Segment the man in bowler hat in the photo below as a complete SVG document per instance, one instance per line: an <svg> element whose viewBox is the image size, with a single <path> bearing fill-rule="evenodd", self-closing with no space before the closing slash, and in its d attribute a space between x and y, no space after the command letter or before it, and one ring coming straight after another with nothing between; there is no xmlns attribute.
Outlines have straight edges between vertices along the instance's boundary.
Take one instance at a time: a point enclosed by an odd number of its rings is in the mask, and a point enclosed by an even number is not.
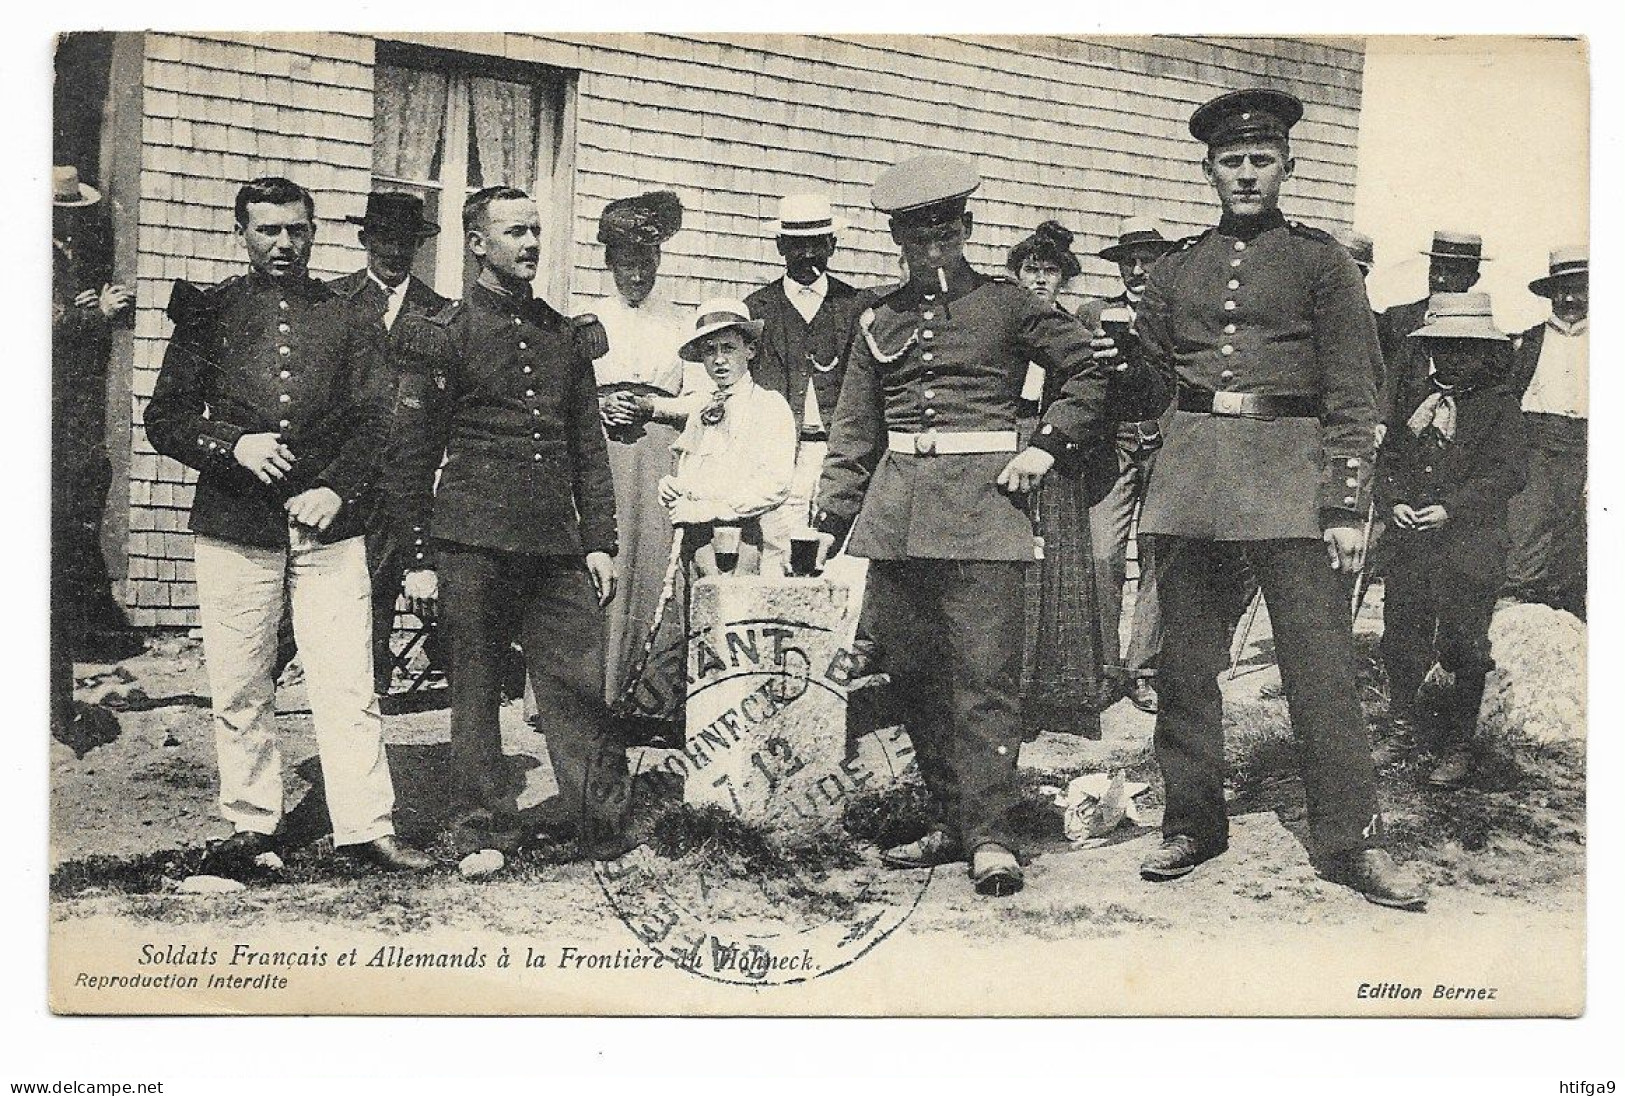
<svg viewBox="0 0 1625 1096"><path fill-rule="evenodd" d="M1047 475L1069 470L1084 448L1105 438L1110 367L1095 359L1086 329L1009 278L982 276L963 257L974 222L965 201L981 182L973 166L955 156L929 154L895 165L878 179L870 200L888 219L907 264L908 282L863 312L831 429L829 449L815 501L815 527L836 542L850 530L847 551L870 560L866 593L888 670L908 705L906 725L937 813L934 827L918 840L882 853L891 866L917 867L969 860L972 882L983 895L1009 895L1024 884L1012 814L1018 800L1017 762L1022 736L1018 690L1023 655L1024 571L1034 560L1034 537L1024 498ZM1029 362L1070 378L1037 427L1029 447L1018 450L1017 417Z"/></svg>
<svg viewBox="0 0 1625 1096"><path fill-rule="evenodd" d="M376 192L369 195L363 216L348 216L345 221L359 226L359 240L367 254L366 267L328 282L335 293L356 303L360 312L392 332L401 316L436 314L450 302L411 272L420 248L439 233L439 226L425 219L422 198L406 193ZM390 647L396 604L406 563L403 547L395 540L393 522L383 505L377 505L367 520L366 544L371 583L375 690L381 697L389 692L393 658Z"/></svg>
<svg viewBox="0 0 1625 1096"><path fill-rule="evenodd" d="M1216 678L1226 665L1241 561L1254 573L1269 605L1305 790L1313 861L1322 874L1390 907L1419 908L1426 902L1422 884L1384 852L1372 761L1358 695L1344 576L1363 566L1362 523L1369 498L1373 441L1375 327L1358 268L1331 235L1284 218L1278 207L1280 187L1294 169L1287 134L1304 112L1300 100L1279 90L1257 89L1222 94L1193 113L1189 130L1208 147L1202 167L1223 208L1217 227L1183 241L1152 269L1136 322L1136 349L1175 391L1176 408L1145 499L1140 530L1153 537L1164 631L1155 750L1167 787L1162 843L1143 860L1140 874L1151 880L1176 880L1227 849L1222 697Z"/></svg>

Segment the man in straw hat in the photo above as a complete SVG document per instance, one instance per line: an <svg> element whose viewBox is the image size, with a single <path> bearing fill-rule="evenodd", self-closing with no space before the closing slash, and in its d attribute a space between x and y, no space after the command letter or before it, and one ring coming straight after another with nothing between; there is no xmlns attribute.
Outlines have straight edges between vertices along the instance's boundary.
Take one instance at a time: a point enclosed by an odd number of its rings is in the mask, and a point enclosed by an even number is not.
<svg viewBox="0 0 1625 1096"><path fill-rule="evenodd" d="M780 571L786 562L790 535L807 522L809 505L827 449L828 431L846 370L847 355L856 320L870 296L828 272L843 222L834 215L826 195L802 193L787 195L779 201L774 243L784 265L784 274L746 296L751 315L762 321L761 355L753 370L754 382L783 396L793 412L798 436L796 471L787 503L764 519L764 573Z"/></svg>
<svg viewBox="0 0 1625 1096"><path fill-rule="evenodd" d="M1134 617L1126 655L1121 653L1120 626L1128 541L1162 442L1160 422L1155 418L1117 422L1114 439L1117 475L1106 495L1091 508L1090 518L1108 691L1102 697L1108 703L1124 695L1141 711L1155 714L1158 702L1153 682L1162 638L1154 565L1149 538L1141 538L1137 545L1138 579ZM1151 218L1133 217L1122 223L1118 240L1097 254L1117 266L1124 290L1113 297L1086 301L1078 310L1079 319L1093 331L1109 308L1133 313L1139 308L1151 266L1175 245L1163 235L1161 223Z"/></svg>
<svg viewBox="0 0 1625 1096"><path fill-rule="evenodd" d="M1513 499L1508 525L1512 546L1507 579L1508 592L1517 599L1545 603L1585 618L1587 581L1587 521L1586 506L1589 333L1588 329L1589 275L1588 248L1571 245L1551 252L1548 275L1530 282L1530 291L1551 301L1551 318L1515 337L1512 374L1514 390L1520 392L1525 436L1529 444L1527 488Z"/></svg>
<svg viewBox="0 0 1625 1096"><path fill-rule="evenodd" d="M1208 149L1201 165L1223 208L1217 227L1185 240L1153 267L1136 320L1137 350L1177 389L1176 408L1145 500L1140 530L1153 537L1164 629L1155 748L1168 790L1162 844L1143 859L1140 873L1151 880L1176 880L1227 849L1226 766L1218 673L1226 667L1243 561L1255 576L1268 602L1305 785L1312 859L1321 873L1386 906L1421 908L1423 886L1384 852L1374 773L1355 681L1355 658L1343 576L1361 569L1373 439L1375 327L1359 271L1331 235L1284 218L1278 207L1281 186L1294 170L1287 134L1304 112L1300 100L1277 89L1252 89L1222 94L1194 111L1189 130Z"/></svg>
<svg viewBox="0 0 1625 1096"><path fill-rule="evenodd" d="M1424 324L1429 298L1434 294L1468 292L1478 282L1482 263L1489 260L1484 254L1482 237L1477 233L1448 229L1434 231L1429 250L1422 253L1428 257L1428 293L1417 301L1394 306L1379 314L1378 329L1381 348L1383 386L1379 389L1378 422L1379 439L1394 411L1394 402L1401 384L1423 382L1426 378L1426 359L1417 345L1408 341L1408 335Z"/></svg>
<svg viewBox="0 0 1625 1096"><path fill-rule="evenodd" d="M438 606L449 637L453 798L457 841L462 852L508 852L526 837L516 804L521 782L503 754L499 716L503 657L512 635L519 636L536 702L536 728L545 735L559 791L557 821L573 827L583 856L603 852L616 837L625 791L625 754L611 742L603 686L605 667L602 610L614 594L615 503L591 357L602 336L595 320L571 321L531 294L542 248L538 205L523 190L499 185L479 190L464 202L463 223L467 245L480 267L465 300L434 315L403 318L396 340L403 371L396 407L397 447L388 494L410 557L404 592L426 614Z"/></svg>
<svg viewBox="0 0 1625 1096"><path fill-rule="evenodd" d="M893 866L916 867L968 860L978 893L1006 896L1023 886L1012 812L1018 803L1017 757L1022 738L1018 689L1023 656L1024 570L1034 560L1034 538L1024 499L1060 461L1070 468L1085 448L1105 438L1109 367L1095 360L1086 329L1015 282L978 274L963 256L974 223L965 202L981 183L974 166L957 157L930 153L884 171L870 195L906 259L909 281L861 314L817 495L815 527L837 541L851 530L847 550L870 561L867 592L886 665L908 706L906 725L937 812L934 827L920 839L882 854ZM1018 451L1017 414L1029 361L1071 378L1045 414L1029 447Z"/></svg>
<svg viewBox="0 0 1625 1096"><path fill-rule="evenodd" d="M423 199L413 194L377 192L369 194L363 216L347 216L345 221L359 226L358 239L367 252L366 267L327 283L337 294L353 301L363 314L392 332L400 316L435 314L451 303L411 272L419 250L439 233L439 226L425 219ZM406 562L404 547L393 538L395 523L383 506L376 506L368 520L366 542L372 594L374 688L381 697L390 691L392 664L390 643L396 605Z"/></svg>
<svg viewBox="0 0 1625 1096"><path fill-rule="evenodd" d="M220 774L220 807L236 831L208 854L215 874L251 874L273 844L285 810L276 720L274 662L279 624L289 613L306 661L306 680L336 846L389 871L426 870L433 861L394 838L394 793L372 681L369 588L363 533L367 505L379 476L391 399L383 331L307 271L317 225L310 191L283 177L264 177L241 186L235 204L237 236L249 259L249 272L204 290L177 280L167 309L175 326L144 420L155 449L199 471L191 517L204 651L211 691Z"/></svg>
<svg viewBox="0 0 1625 1096"><path fill-rule="evenodd" d="M1454 786L1471 775L1471 744L1490 667L1489 623L1505 568L1504 528L1508 502L1524 480L1518 401L1499 367L1506 336L1494 327L1487 293L1444 294L1430 298L1427 323L1410 335L1430 364L1426 383L1403 386L1378 463L1378 508L1392 519L1387 536L1382 651L1391 688L1392 737L1384 745L1390 757L1415 747L1416 696L1434 661L1454 675L1454 684L1432 737L1440 760L1428 779L1436 786Z"/></svg>

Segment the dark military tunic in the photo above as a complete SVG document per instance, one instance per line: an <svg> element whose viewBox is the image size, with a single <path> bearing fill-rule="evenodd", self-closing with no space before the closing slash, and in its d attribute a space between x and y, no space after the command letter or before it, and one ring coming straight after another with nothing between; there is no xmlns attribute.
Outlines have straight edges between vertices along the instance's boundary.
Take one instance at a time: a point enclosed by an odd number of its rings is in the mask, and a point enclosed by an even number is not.
<svg viewBox="0 0 1625 1096"><path fill-rule="evenodd" d="M1204 857L1223 851L1228 841L1222 699L1216 678L1227 663L1231 635L1245 596L1241 575L1255 575L1268 605L1300 755L1313 853L1326 858L1381 842L1372 765L1356 688L1348 593L1328 564L1324 528L1362 523L1370 496L1376 332L1358 267L1333 237L1271 213L1244 221L1222 218L1217 228L1185 241L1153 266L1135 325L1147 363L1176 386L1179 402L1149 484L1140 526L1153 542L1164 628L1155 747L1168 790L1163 833L1192 837ZM1196 413L1246 410L1248 396L1276 397L1279 414Z"/></svg>
<svg viewBox="0 0 1625 1096"><path fill-rule="evenodd" d="M576 346L576 327L539 299L511 297L476 283L464 302L427 317L403 317L397 325L403 375L396 414L397 460L392 506L417 566L433 567L431 537L470 546L537 555L579 556L593 552L615 553L617 547L614 498L591 361ZM437 490L433 481L443 453L445 462Z"/></svg>
<svg viewBox="0 0 1625 1096"><path fill-rule="evenodd" d="M921 454L888 451L888 432L1016 431L1021 389L1029 361L1065 377L1060 397L1047 409L1031 443L1057 457L1057 473L1066 473L1083 449L1110 429L1107 407L1110 369L1090 360L1090 333L1071 318L1011 281L983 276L967 267L950 278L948 293L926 292L913 283L885 296L861 320L831 432L829 453L817 497L821 528L838 533L852 526L848 552L873 559L1033 560L1033 531L1022 500L997 487L996 478L1015 453Z"/></svg>
<svg viewBox="0 0 1625 1096"><path fill-rule="evenodd" d="M1363 522L1369 498L1375 395L1370 363L1377 352L1375 327L1358 267L1332 236L1284 218L1276 211L1246 226L1224 219L1216 229L1184 241L1153 267L1135 325L1149 359L1183 390L1307 397L1318 405L1319 417L1251 418L1175 412L1146 498L1141 527L1143 532L1225 540L1319 538L1328 521Z"/></svg>
<svg viewBox="0 0 1625 1096"><path fill-rule="evenodd" d="M319 485L333 489L345 503L336 520L317 538L328 544L361 534L388 430L389 393L383 328L359 315L350 302L313 278L275 279L251 272L202 291L180 280L171 295L169 314L176 326L143 421L155 449L199 471L189 526L194 533L257 547L285 547L289 541L285 500ZM244 433L279 433L297 460L285 478L267 486L237 462L232 451Z"/></svg>

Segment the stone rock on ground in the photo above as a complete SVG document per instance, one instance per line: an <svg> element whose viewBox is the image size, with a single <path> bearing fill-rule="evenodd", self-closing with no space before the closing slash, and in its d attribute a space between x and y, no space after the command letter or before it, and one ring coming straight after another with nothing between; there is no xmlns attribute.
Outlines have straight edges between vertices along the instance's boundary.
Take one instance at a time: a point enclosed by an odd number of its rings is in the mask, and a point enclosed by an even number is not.
<svg viewBox="0 0 1625 1096"><path fill-rule="evenodd" d="M1496 669L1490 676L1479 721L1480 733L1505 741L1530 740L1544 744L1583 741L1586 733L1586 624L1571 614L1542 605L1503 603L1495 612L1489 632Z"/></svg>

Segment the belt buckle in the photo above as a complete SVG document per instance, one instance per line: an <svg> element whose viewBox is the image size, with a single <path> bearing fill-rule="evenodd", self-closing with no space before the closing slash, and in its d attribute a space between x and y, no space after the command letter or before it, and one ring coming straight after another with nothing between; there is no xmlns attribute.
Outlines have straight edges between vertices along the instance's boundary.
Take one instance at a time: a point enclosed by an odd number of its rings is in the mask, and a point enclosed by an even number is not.
<svg viewBox="0 0 1625 1096"><path fill-rule="evenodd" d="M1212 414L1216 415L1238 417L1243 416L1245 403L1245 393L1230 391L1215 391L1212 406Z"/></svg>
<svg viewBox="0 0 1625 1096"><path fill-rule="evenodd" d="M937 437L934 427L914 435L914 450L916 455L923 456L932 456L936 454L937 446Z"/></svg>

